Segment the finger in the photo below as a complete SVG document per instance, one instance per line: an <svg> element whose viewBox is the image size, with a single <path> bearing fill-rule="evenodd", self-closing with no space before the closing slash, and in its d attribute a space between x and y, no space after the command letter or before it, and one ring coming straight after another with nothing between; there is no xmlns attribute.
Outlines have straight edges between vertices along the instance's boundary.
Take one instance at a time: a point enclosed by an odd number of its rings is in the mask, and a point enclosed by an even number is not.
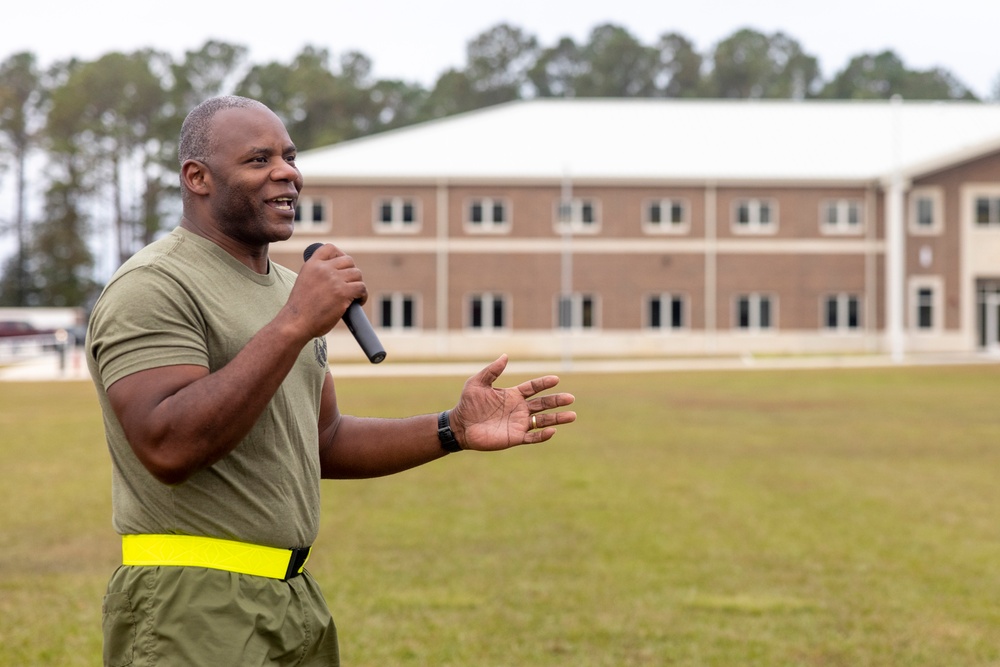
<svg viewBox="0 0 1000 667"><path fill-rule="evenodd" d="M574 422L577 416L574 410L554 413L540 413L533 415L533 428L537 430L542 430L551 429L554 434L555 430L550 427Z"/></svg>
<svg viewBox="0 0 1000 667"><path fill-rule="evenodd" d="M550 440L557 432L555 428L546 428L533 431L528 431L525 435L524 444L536 444Z"/></svg>
<svg viewBox="0 0 1000 667"><path fill-rule="evenodd" d="M467 384L475 384L484 387L490 387L501 375L507 366L508 358L507 354L502 354L500 357L491 363L474 376L468 380Z"/></svg>
<svg viewBox="0 0 1000 667"><path fill-rule="evenodd" d="M528 403L530 412L539 412L555 408L568 406L575 402L575 398L572 394L566 393L559 393L532 398Z"/></svg>
<svg viewBox="0 0 1000 667"><path fill-rule="evenodd" d="M345 255L343 251L333 244L327 243L315 251L312 256L324 260L333 259Z"/></svg>
<svg viewBox="0 0 1000 667"><path fill-rule="evenodd" d="M560 382L558 376L551 375L532 379L517 385L516 389L524 398L528 398L554 387Z"/></svg>

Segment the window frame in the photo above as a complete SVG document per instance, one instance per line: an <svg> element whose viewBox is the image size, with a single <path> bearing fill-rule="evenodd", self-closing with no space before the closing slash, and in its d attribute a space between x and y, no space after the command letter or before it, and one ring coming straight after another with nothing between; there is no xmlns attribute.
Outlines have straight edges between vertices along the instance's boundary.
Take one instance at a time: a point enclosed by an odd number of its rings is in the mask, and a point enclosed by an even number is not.
<svg viewBox="0 0 1000 667"><path fill-rule="evenodd" d="M512 312L510 294L497 291L482 291L468 294L465 299L465 315L464 328L470 332L483 333L509 332L512 328L510 323ZM473 307L477 300L481 301L480 308L483 315L483 324L477 327L473 321ZM498 303L502 306L503 322L498 326L495 321L496 307Z"/></svg>
<svg viewBox="0 0 1000 667"><path fill-rule="evenodd" d="M565 332L569 331L578 332L584 332L595 331L599 329L600 316L599 299L597 293L583 292L574 292L568 295L558 294L555 300L555 330ZM568 298L570 308L569 317L570 321L568 326L564 326L564 304ZM590 324L586 321L589 312Z"/></svg>
<svg viewBox="0 0 1000 667"><path fill-rule="evenodd" d="M916 236L940 235L943 231L944 225L944 194L941 187L919 187L910 191L908 195L908 204L907 225L909 233ZM920 205L921 201L930 201L932 222L928 225L920 223Z"/></svg>
<svg viewBox="0 0 1000 667"><path fill-rule="evenodd" d="M564 220L564 201L561 197L556 199L553 210L553 227L556 233L561 234L569 233L574 234L600 234L602 223L601 201L595 197L572 197L570 201L570 213L568 221ZM584 209L589 206L593 220L592 222L584 222L583 217Z"/></svg>
<svg viewBox="0 0 1000 667"><path fill-rule="evenodd" d="M843 197L841 198L829 198L821 201L819 212L819 226L821 233L828 235L859 235L863 233L865 228L865 217L864 202L856 198ZM852 209L856 211L858 222L850 223L850 214ZM833 222L829 221L829 213L831 209L836 211L836 218Z"/></svg>
<svg viewBox="0 0 1000 667"><path fill-rule="evenodd" d="M734 295L732 303L732 329L738 332L749 333L759 333L776 331L778 327L778 301L777 296L769 292L748 292ZM741 326L741 302L746 298L748 307L748 326ZM762 305L766 302L768 309L768 326L761 326Z"/></svg>
<svg viewBox="0 0 1000 667"><path fill-rule="evenodd" d="M975 229L982 230L987 230L1000 229L1000 194L993 192L981 192L972 195L972 223ZM987 204L987 220L981 223L979 217L980 205L980 201L985 201Z"/></svg>
<svg viewBox="0 0 1000 667"><path fill-rule="evenodd" d="M394 292L385 292L378 295L373 306L378 309L376 313L376 320L378 328L384 331L396 333L402 333L419 331L422 327L420 315L421 311L421 302L419 293L396 291ZM413 323L409 326L405 326L405 313L408 301ZM384 319L386 301L390 306L390 321L387 326Z"/></svg>
<svg viewBox="0 0 1000 667"><path fill-rule="evenodd" d="M908 328L917 335L925 334L935 335L943 331L944 308L943 280L937 276L918 276L910 279L908 293ZM922 316L925 310L929 313L931 322L926 326L922 324ZM930 292L926 298L920 293L925 291Z"/></svg>
<svg viewBox="0 0 1000 667"><path fill-rule="evenodd" d="M852 333L861 331L863 327L863 296L856 293L842 292L825 294L821 297L820 308L821 327L824 331L832 333ZM836 322L831 326L828 315L831 303L835 305L835 316ZM853 301L857 323L852 327L850 323L851 307Z"/></svg>
<svg viewBox="0 0 1000 667"><path fill-rule="evenodd" d="M680 197L652 197L644 200L642 204L642 229L647 234L670 235L688 234L690 230L690 204L688 199ZM664 220L656 221L652 220L651 212L654 205L659 206L660 211L667 210L673 211L674 206L678 206L681 210L681 217L679 221L670 220Z"/></svg>
<svg viewBox="0 0 1000 667"><path fill-rule="evenodd" d="M689 319L689 307L687 294L676 292L659 292L647 294L643 301L644 328L655 332L673 332L690 330ZM653 313L652 313L654 302L658 303L659 315L659 323L654 322ZM680 314L680 322L675 321L674 310L675 301L679 302Z"/></svg>
<svg viewBox="0 0 1000 667"><path fill-rule="evenodd" d="M509 234L512 229L512 212L513 206L510 199L502 196L494 197L480 197L468 197L464 202L464 215L463 224L466 232L472 234ZM473 222L472 209L477 202L485 209L489 209L492 213L498 204L503 207L504 219L499 222L485 219L479 223Z"/></svg>
<svg viewBox="0 0 1000 667"><path fill-rule="evenodd" d="M732 200L730 223L732 233L746 235L763 235L776 234L779 226L779 207L778 202L775 198L767 197L740 197ZM740 212L745 205L748 209L748 221L744 223L740 222ZM769 218L767 222L761 222L761 212L765 206L769 213Z"/></svg>
<svg viewBox="0 0 1000 667"><path fill-rule="evenodd" d="M296 202L294 223L294 228L306 232L311 232L328 231L332 225L331 215L332 201L329 197L309 196L300 196ZM300 216L300 211L307 210L314 214L317 203L322 206L323 215L319 221L312 217L309 221Z"/></svg>
<svg viewBox="0 0 1000 667"><path fill-rule="evenodd" d="M422 203L420 198L415 196L378 196L373 203L373 230L379 234L415 234L420 232L422 227ZM412 207L413 215L413 222L406 222L402 217L408 203ZM388 221L383 220L382 213L387 203L392 209L392 218Z"/></svg>

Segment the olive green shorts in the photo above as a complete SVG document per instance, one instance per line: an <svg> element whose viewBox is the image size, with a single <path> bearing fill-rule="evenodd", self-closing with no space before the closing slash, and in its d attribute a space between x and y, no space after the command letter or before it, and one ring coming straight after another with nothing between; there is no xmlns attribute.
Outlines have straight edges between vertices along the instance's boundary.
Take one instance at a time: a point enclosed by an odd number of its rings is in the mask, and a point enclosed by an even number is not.
<svg viewBox="0 0 1000 667"><path fill-rule="evenodd" d="M315 580L306 572L287 581L196 567L122 566L112 575L103 604L104 664L109 667L224 666L243 667L294 665L303 667L340 666L336 628L328 607Z"/></svg>

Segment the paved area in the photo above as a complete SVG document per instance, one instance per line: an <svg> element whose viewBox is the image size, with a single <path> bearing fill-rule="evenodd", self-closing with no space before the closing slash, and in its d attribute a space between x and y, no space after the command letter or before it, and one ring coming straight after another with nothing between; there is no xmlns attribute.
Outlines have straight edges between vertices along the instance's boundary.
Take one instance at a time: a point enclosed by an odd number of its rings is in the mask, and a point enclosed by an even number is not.
<svg viewBox="0 0 1000 667"><path fill-rule="evenodd" d="M744 356L692 357L678 357L647 359L570 359L511 361L505 374L509 376L550 374L630 372L659 372L701 370L735 370L825 368L856 368L898 365L929 365L1000 364L1000 356L987 354L936 353L908 355L898 362L885 355ZM54 351L25 359L0 363L0 381L90 381L89 375L81 348L73 348L63 359ZM395 362L388 360L379 365L332 362L335 377L416 377L433 375L466 377L477 372L491 360L485 359L480 362Z"/></svg>

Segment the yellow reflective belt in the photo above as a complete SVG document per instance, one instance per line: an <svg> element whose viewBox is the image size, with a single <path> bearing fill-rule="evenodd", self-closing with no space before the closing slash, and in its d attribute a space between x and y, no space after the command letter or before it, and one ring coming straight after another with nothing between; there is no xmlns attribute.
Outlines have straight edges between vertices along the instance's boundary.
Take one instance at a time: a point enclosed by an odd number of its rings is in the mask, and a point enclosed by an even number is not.
<svg viewBox="0 0 1000 667"><path fill-rule="evenodd" d="M287 572L296 552L290 549L282 549L208 537L164 534L134 534L122 536L123 564L139 566L189 566L223 570L239 573L278 579L284 579L302 572L309 555L293 573Z"/></svg>

